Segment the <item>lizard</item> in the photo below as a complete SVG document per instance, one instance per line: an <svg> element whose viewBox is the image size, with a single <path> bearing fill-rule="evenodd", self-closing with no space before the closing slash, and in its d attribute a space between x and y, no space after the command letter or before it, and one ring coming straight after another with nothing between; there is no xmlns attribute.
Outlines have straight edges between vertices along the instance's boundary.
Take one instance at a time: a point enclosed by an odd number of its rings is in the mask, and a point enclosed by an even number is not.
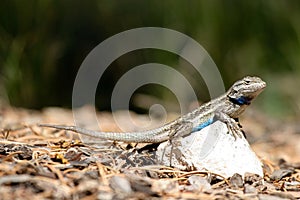
<svg viewBox="0 0 300 200"><path fill-rule="evenodd" d="M246 76L240 80L236 81L224 94L201 105L194 110L160 127L149 130L134 132L102 132L90 130L75 126L56 125L46 124L38 124L38 126L43 127L53 128L61 130L66 130L93 137L100 139L125 142L126 143L159 143L170 140L174 137L183 137L192 133L200 130L219 120L225 123L235 139L238 137L243 137L243 132L238 121L238 118L250 104L263 90L266 86L266 84L261 78L253 76Z"/></svg>

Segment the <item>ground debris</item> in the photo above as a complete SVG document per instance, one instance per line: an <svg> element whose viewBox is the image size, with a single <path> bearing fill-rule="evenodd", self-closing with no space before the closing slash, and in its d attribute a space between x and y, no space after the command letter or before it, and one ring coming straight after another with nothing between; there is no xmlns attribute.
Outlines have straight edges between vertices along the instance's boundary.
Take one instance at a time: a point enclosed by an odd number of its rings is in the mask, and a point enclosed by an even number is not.
<svg viewBox="0 0 300 200"><path fill-rule="evenodd" d="M300 198L300 163L288 161L278 156L270 162L266 152L272 152L270 146L272 138L262 145L263 141L258 144L255 149L258 155L264 154L264 177L249 173L243 174L236 174L231 177L226 178L212 172L202 171L184 171L171 167L159 165L154 159L155 145L130 145L115 143L101 148L81 142L75 134L73 135L65 131L45 130L34 125L28 125L20 118L12 119L8 116L17 116L18 109L6 110L3 117L6 121L1 122L3 132L0 136L0 199L132 199L158 199L162 198L169 199L291 199ZM22 115L29 119L31 114L35 114L34 119L45 119L44 113L32 112L27 112L22 108ZM293 142L300 137L296 134L294 139L289 139L293 136L290 134L288 139L281 145L292 147L287 145L289 141ZM277 149L282 147L275 142L273 149ZM7 113L14 111L14 115ZM274 135L274 141L278 141ZM280 148L280 152L285 151ZM293 155L295 159L298 155ZM54 115L51 119L55 119ZM49 118L49 111L47 117Z"/></svg>

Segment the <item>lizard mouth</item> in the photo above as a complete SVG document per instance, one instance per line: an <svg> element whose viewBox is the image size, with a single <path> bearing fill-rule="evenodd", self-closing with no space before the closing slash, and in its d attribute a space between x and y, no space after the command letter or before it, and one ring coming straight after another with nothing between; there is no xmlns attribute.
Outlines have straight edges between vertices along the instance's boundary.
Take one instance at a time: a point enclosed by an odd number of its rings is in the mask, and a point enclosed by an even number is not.
<svg viewBox="0 0 300 200"><path fill-rule="evenodd" d="M262 92L266 86L266 83L263 81L259 82L261 83L257 83L251 87L255 88L253 89L249 88L249 89L246 93L250 94L249 95L249 98L253 97L251 98L253 98Z"/></svg>
<svg viewBox="0 0 300 200"><path fill-rule="evenodd" d="M266 82L264 82L262 81L261 85L261 89L264 89L266 86Z"/></svg>

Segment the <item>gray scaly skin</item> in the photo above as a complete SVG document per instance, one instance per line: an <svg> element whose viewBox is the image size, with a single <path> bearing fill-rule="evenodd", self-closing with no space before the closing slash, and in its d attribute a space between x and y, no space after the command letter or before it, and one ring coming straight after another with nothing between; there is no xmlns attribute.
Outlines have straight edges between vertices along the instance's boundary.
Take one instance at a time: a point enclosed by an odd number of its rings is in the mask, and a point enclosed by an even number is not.
<svg viewBox="0 0 300 200"><path fill-rule="evenodd" d="M137 132L126 132L122 133L112 132L101 132L89 130L74 126L53 125L45 124L39 124L40 127L47 127L76 132L85 135L101 139L116 141L120 141L128 143L134 142L135 143L158 143L170 140L175 137L186 136L193 132L198 131L218 120L219 120L227 124L228 128L235 138L238 137L242 137L243 133L238 123L237 119L250 104L253 99L261 93L266 86L266 83L259 78L248 76L234 83L232 87L224 94L219 97L208 102L191 112L182 116L175 120L168 123L161 127L155 129Z"/></svg>

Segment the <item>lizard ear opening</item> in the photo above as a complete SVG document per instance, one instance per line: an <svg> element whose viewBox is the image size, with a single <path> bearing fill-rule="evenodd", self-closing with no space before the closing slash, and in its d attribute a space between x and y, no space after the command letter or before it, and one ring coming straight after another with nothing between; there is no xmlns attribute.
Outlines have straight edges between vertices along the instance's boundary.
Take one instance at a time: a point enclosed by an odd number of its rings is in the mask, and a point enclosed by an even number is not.
<svg viewBox="0 0 300 200"><path fill-rule="evenodd" d="M230 98L238 98L238 91L237 91L234 89L233 88L227 96Z"/></svg>

